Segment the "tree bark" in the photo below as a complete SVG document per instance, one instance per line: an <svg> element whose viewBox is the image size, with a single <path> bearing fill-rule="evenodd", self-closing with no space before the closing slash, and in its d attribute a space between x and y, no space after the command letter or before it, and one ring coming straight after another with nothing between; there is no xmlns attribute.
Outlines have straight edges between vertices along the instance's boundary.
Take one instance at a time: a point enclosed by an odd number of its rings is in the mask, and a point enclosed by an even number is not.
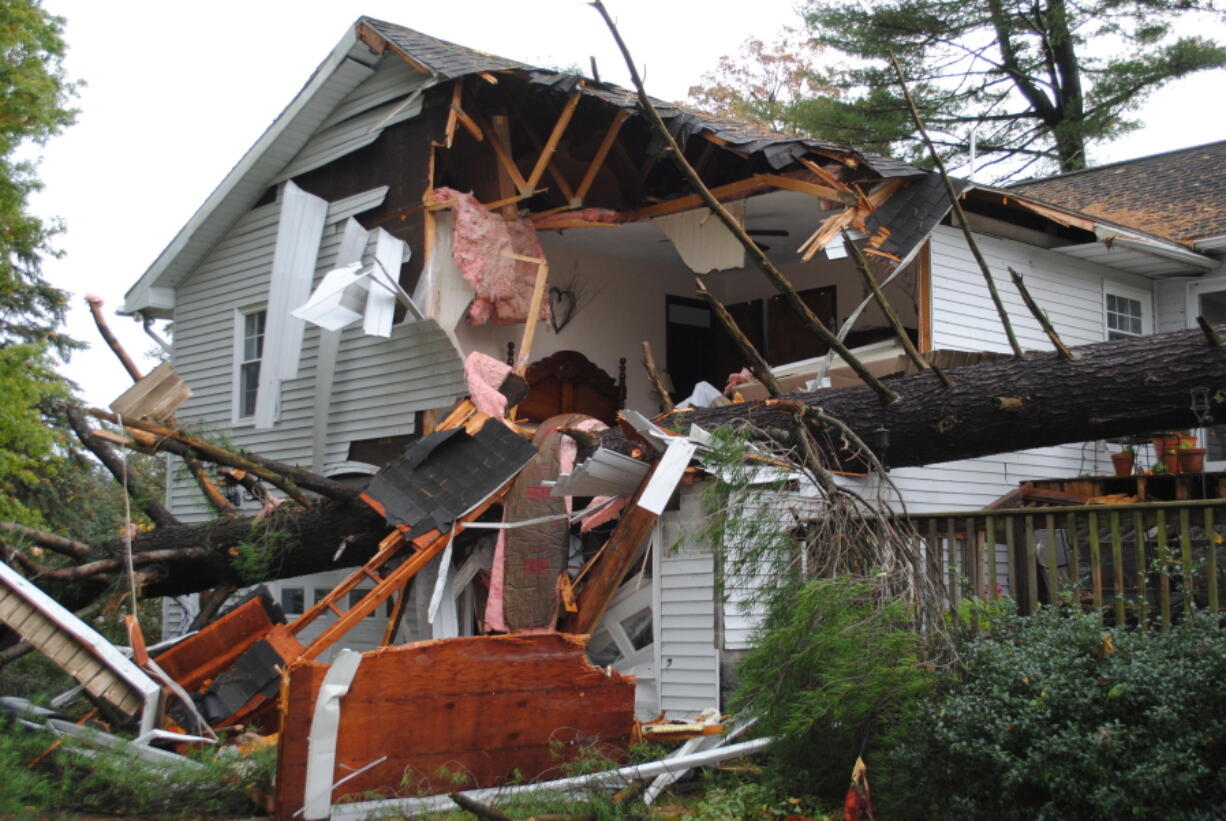
<svg viewBox="0 0 1226 821"><path fill-rule="evenodd" d="M1192 428L1198 423L1191 409L1191 388L1208 387L1211 411L1217 419L1226 421L1226 348L1209 345L1199 329L1075 347L1075 360L1063 360L1056 352L1033 352L1019 358L948 369L955 385L947 389L930 372L885 380L900 396L899 402L884 406L866 386L788 394L843 421L868 443L877 441L879 427L888 430L889 444L884 456L891 467L916 466L1013 451L1174 428ZM766 430L785 430L794 414L788 407L768 400L672 414L663 424L684 433L692 422L708 428L745 421ZM604 434L604 445L627 453L631 446L616 427Z"/></svg>
<svg viewBox="0 0 1226 821"><path fill-rule="evenodd" d="M1226 421L1226 346L1211 345L1199 329L1078 347L1075 360L1062 359L1054 352L1033 352L1024 357L950 369L955 385L946 389L931 371L887 380L901 400L885 406L869 387L858 387L794 393L785 398L673 413L662 424L684 432L692 422L708 428L745 421L785 439L796 421L798 403L819 408L842 421L867 443L881 443L879 428L887 429L889 445L880 455L893 467L913 466L1154 430L1192 427L1197 423L1190 409L1191 388L1208 387L1211 413ZM360 502L334 502L314 509L279 509L262 522L248 517L224 516L203 524L166 526L139 536L133 544L137 555L161 550L170 558L138 568L149 581L143 591L147 596L180 595L229 584L241 585L356 565L369 558L390 528L379 515ZM46 584L48 591L77 608L101 591L104 576L90 584ZM602 444L627 453L635 447L616 426L602 435ZM122 556L121 540L95 546L89 561ZM848 458L833 430L826 443L835 458ZM347 547L333 559L343 541Z"/></svg>

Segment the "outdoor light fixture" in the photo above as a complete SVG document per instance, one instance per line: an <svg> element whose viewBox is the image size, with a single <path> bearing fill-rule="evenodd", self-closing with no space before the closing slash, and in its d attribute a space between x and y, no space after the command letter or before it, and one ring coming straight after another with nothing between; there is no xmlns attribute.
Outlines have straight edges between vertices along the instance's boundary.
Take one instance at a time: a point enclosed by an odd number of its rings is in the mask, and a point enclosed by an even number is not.
<svg viewBox="0 0 1226 821"><path fill-rule="evenodd" d="M1196 417L1199 426L1208 426L1213 424L1214 418L1210 410L1209 397L1209 389L1206 387L1197 387L1190 390L1191 398L1191 404L1190 408Z"/></svg>

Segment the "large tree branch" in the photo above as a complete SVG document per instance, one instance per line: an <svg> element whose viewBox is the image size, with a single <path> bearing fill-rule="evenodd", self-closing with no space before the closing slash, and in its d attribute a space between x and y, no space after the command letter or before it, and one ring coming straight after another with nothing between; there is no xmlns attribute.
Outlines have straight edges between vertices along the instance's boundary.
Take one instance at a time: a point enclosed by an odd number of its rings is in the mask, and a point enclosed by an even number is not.
<svg viewBox="0 0 1226 821"><path fill-rule="evenodd" d="M355 500L359 491L301 468L248 453L236 453L214 445L199 437L166 426L140 420L123 419L123 426L152 434L154 438L135 443L145 447L182 455L189 454L222 465L246 471L279 487L304 504L310 504L297 488L303 488L339 501ZM92 408L89 413L97 418L118 424L119 420L114 414Z"/></svg>
<svg viewBox="0 0 1226 821"><path fill-rule="evenodd" d="M105 442L93 436L94 430L79 406L69 401L65 406L65 413L69 423L82 444L93 453L113 477L122 485L126 483L129 495L156 526L176 525L180 521L169 512L151 490L144 486L126 469L126 465Z"/></svg>
<svg viewBox="0 0 1226 821"><path fill-rule="evenodd" d="M31 541L39 545L76 560L84 560L90 558L93 554L93 550L89 545L40 530L13 522L0 522L0 530Z"/></svg>

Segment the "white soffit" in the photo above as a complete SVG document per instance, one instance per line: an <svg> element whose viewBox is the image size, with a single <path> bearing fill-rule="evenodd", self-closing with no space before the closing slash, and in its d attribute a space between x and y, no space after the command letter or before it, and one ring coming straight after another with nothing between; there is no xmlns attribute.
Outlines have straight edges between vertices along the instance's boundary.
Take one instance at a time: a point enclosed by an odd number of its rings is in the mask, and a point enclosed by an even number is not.
<svg viewBox="0 0 1226 821"><path fill-rule="evenodd" d="M1109 243L1100 242L1057 247L1050 250L1069 256L1107 266L1119 270L1143 276L1156 277L1197 273L1207 270L1207 266L1199 262L1192 264L1176 260L1151 250L1140 250L1117 238ZM1201 257L1207 263L1214 261Z"/></svg>

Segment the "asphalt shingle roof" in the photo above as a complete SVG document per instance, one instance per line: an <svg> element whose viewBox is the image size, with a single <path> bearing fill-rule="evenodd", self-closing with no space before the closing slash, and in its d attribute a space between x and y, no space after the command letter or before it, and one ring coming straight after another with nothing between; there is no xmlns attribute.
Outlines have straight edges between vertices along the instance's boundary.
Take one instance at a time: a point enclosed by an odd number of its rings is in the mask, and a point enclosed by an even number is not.
<svg viewBox="0 0 1226 821"><path fill-rule="evenodd" d="M1226 140L1115 163L1044 179L1015 184L1012 188L1041 200L1138 228L1169 239L1189 244L1198 239L1226 235Z"/></svg>
<svg viewBox="0 0 1226 821"><path fill-rule="evenodd" d="M690 135L706 130L740 150L751 154L761 152L775 169L783 168L812 149L855 155L865 165L880 177L905 177L923 175L923 170L894 159L855 151L845 146L795 135L779 133L763 126L710 115L685 106L653 99L660 115L678 140L683 143ZM443 78L452 79L487 71L520 70L528 72L531 81L569 92L578 84L580 77L532 66L449 42L394 24L367 17L361 19L396 47ZM637 109L637 95L634 91L588 79L583 90L585 94L626 109Z"/></svg>

